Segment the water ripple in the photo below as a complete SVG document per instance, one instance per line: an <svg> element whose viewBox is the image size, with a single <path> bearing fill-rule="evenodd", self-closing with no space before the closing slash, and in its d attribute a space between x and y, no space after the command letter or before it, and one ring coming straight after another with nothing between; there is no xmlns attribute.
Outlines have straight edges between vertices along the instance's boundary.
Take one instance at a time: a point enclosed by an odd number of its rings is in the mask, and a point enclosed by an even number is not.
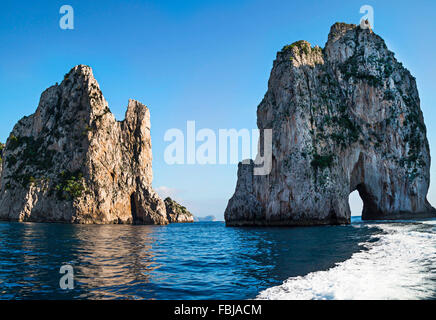
<svg viewBox="0 0 436 320"><path fill-rule="evenodd" d="M286 279L334 267L336 263L347 260L370 241L374 241L380 232L377 228L369 228L362 224L346 226L298 228L226 228L222 222L183 224L174 224L167 226L81 225L24 223L13 223L1 222L0 227L0 299L246 299L255 298L260 291L279 285ZM59 289L59 269L64 263L74 266L75 289L66 291Z"/></svg>

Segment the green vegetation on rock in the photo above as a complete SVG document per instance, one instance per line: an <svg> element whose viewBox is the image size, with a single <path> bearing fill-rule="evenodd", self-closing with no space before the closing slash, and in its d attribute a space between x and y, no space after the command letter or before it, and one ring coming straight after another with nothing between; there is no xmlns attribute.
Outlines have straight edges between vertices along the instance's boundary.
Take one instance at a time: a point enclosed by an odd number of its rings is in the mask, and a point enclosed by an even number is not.
<svg viewBox="0 0 436 320"><path fill-rule="evenodd" d="M5 146L4 144L0 142L0 162L4 161L3 160L3 157L2 156L3 150Z"/></svg>
<svg viewBox="0 0 436 320"><path fill-rule="evenodd" d="M291 51L293 47L294 48L298 48L298 49L306 54L308 54L311 52L311 48L310 44L307 41L303 40L299 40L301 41L297 41L289 45L285 45L282 49L281 52L284 53L287 51Z"/></svg>
<svg viewBox="0 0 436 320"><path fill-rule="evenodd" d="M14 151L19 148L22 148L18 154L9 156L7 160L9 165L13 166L20 162L20 164L16 171L16 172L20 172L27 166L31 166L38 171L39 170L46 170L51 168L53 164L53 157L56 152L53 150L48 150L43 146L44 142L44 138L39 138L35 140L33 137L17 137L13 135L9 138L8 149Z"/></svg>
<svg viewBox="0 0 436 320"><path fill-rule="evenodd" d="M167 197L164 201L166 207L167 213L167 217L170 223L171 222L193 222L194 220L192 213L191 213L183 206L179 204L175 201L169 197Z"/></svg>
<svg viewBox="0 0 436 320"><path fill-rule="evenodd" d="M379 61L374 59L368 59L366 62L363 53L356 53L339 66L339 69L344 76L347 81L351 78L358 80L362 80L366 82L373 87L377 87L382 86L383 80L381 76L376 76L371 74L365 69L361 69L360 66L365 66L369 64L372 64L376 66L378 70L382 68L387 71L387 67L385 67L385 61Z"/></svg>
<svg viewBox="0 0 436 320"><path fill-rule="evenodd" d="M400 165L404 167L408 170L409 174L409 179L412 180L418 176L418 168L421 168L425 166L425 162L422 158L421 152L424 143L426 143L424 139L426 131L425 125L423 123L417 107L417 103L407 96L403 96L403 99L409 109L409 112L406 116L404 120L404 126L409 127L408 131L404 138L404 142L408 143L409 148L408 153L406 157L400 160Z"/></svg>
<svg viewBox="0 0 436 320"><path fill-rule="evenodd" d="M328 155L323 155L315 154L313 155L313 159L311 162L312 167L317 171L319 169L323 170L331 166L331 165L333 161L334 157L332 154Z"/></svg>
<svg viewBox="0 0 436 320"><path fill-rule="evenodd" d="M58 176L58 183L55 188L57 196L59 200L68 200L75 199L81 197L86 190L83 180L83 174L79 171L73 172L66 171L62 171Z"/></svg>

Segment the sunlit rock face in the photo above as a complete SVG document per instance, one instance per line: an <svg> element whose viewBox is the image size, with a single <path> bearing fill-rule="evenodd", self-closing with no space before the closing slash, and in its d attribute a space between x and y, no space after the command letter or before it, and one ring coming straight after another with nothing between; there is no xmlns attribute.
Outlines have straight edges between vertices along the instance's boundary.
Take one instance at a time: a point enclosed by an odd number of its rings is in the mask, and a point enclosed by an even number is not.
<svg viewBox="0 0 436 320"><path fill-rule="evenodd" d="M2 143L0 143L0 177L1 177L3 162L3 156L4 144Z"/></svg>
<svg viewBox="0 0 436 320"><path fill-rule="evenodd" d="M268 85L268 90L257 111L257 121L259 129L272 129L272 170L269 175L259 176L253 175L253 162L248 165L239 164L236 190L225 211L226 225L309 225L350 223L350 213L348 195L357 189L364 203L362 219L397 219L435 216L436 212L426 200L429 185L430 153L415 78L402 65L387 48L383 39L370 30L347 24L339 23L332 26L325 48L313 47L306 41L299 41L282 49L274 62Z"/></svg>
<svg viewBox="0 0 436 320"><path fill-rule="evenodd" d="M0 184L0 219L20 221L50 221L74 223L119 223L168 224L164 201L151 189L152 177L152 156L150 132L150 116L148 108L135 100L129 101L124 122L117 121L109 109L90 67L79 64L66 74L61 84L52 86L42 93L39 105L35 113L20 120L15 126L7 141L2 157L4 161Z"/></svg>

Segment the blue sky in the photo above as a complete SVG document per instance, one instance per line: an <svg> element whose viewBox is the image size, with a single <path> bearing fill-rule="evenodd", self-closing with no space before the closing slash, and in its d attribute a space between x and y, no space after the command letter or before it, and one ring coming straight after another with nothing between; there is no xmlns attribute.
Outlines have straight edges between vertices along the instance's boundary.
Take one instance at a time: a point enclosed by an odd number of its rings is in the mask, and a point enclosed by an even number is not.
<svg viewBox="0 0 436 320"><path fill-rule="evenodd" d="M435 20L436 4L435 0L419 1L278 1L270 0L248 1L223 0L219 1L74 1L3 1L0 13L0 139L4 143L17 120L35 111L42 91L58 81L76 64L86 64L91 66L112 111L119 120L123 120L128 98L136 99L150 107L152 127L154 187L164 193L169 193L184 204L195 214L201 216L212 214L221 220L228 200L233 193L236 182L236 165L167 165L163 158L165 147L169 144L163 140L166 129L179 128L185 132L186 120L195 120L197 128L237 128L256 128L256 108L266 91L269 74L277 51L287 44L303 39L324 47L331 24L338 21L357 24L362 16L359 12L361 6L367 4L374 7L375 32L382 36L389 47L417 79L433 159L436 159L436 113L431 109L435 106L436 90L434 75L436 64ZM59 9L66 3L74 8L74 30L62 30L59 26ZM429 193L429 201L436 205L436 168L433 160L431 171L432 184ZM352 202L353 209L359 207L355 198Z"/></svg>

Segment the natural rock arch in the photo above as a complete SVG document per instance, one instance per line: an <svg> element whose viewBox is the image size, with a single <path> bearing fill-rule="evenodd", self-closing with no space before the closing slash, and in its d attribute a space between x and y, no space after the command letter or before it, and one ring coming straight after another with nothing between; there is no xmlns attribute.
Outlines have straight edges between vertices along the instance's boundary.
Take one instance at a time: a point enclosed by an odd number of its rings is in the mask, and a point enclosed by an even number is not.
<svg viewBox="0 0 436 320"><path fill-rule="evenodd" d="M362 219L383 219L435 217L436 211L426 200L429 185L430 153L415 78L397 60L381 38L369 30L353 25L338 23L332 26L325 48L313 47L306 41L300 41L285 47L277 54L268 84L268 90L257 111L257 122L259 129L272 129L272 169L270 174L265 176L254 176L254 163L238 165L238 180L235 192L228 204L225 215L227 225L304 225L350 223L350 213L348 199L350 193L357 189L364 203Z"/></svg>
<svg viewBox="0 0 436 320"><path fill-rule="evenodd" d="M356 216L360 217L362 216L363 206L363 201L360 195L357 190L355 190L349 194L348 200L349 206L350 207L351 217Z"/></svg>
<svg viewBox="0 0 436 320"><path fill-rule="evenodd" d="M374 189L377 189L377 186L372 184L383 184L386 182L380 181L382 178L381 176L378 181L366 181L365 169L365 165L366 161L364 160L365 156L361 153L351 173L350 180L350 194L355 191L357 191L363 203L363 209L361 215L363 220L368 219L375 219L384 213L380 209L379 201L375 195Z"/></svg>

